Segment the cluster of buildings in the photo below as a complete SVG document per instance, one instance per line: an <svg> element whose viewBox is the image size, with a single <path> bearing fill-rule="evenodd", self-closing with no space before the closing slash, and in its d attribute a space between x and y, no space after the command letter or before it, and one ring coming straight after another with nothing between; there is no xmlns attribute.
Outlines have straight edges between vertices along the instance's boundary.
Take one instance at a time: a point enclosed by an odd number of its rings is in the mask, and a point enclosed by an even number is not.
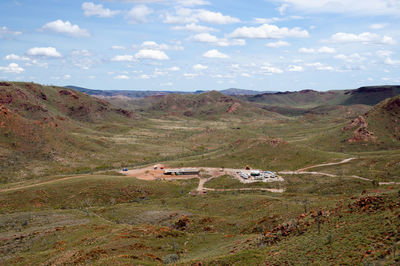
<svg viewBox="0 0 400 266"><path fill-rule="evenodd" d="M277 179L281 178L277 176L276 173L270 171L252 170L244 170L239 172L238 171L239 176L244 180L246 180L251 181L249 180L258 181L278 181Z"/></svg>

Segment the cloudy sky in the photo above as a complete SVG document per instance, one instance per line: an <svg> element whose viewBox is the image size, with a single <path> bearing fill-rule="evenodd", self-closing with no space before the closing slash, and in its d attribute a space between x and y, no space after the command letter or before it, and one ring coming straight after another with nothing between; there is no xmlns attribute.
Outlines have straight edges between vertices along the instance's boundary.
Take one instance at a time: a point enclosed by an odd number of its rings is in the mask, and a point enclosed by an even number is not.
<svg viewBox="0 0 400 266"><path fill-rule="evenodd" d="M59 85L75 85L95 89L176 90L204 90L234 88L290 91L304 89L326 90L333 89L350 89L365 85L400 84L400 0L234 0L96 0L92 1L64 0L1 0L0 5L2 12L0 19L0 80L17 80Z"/></svg>

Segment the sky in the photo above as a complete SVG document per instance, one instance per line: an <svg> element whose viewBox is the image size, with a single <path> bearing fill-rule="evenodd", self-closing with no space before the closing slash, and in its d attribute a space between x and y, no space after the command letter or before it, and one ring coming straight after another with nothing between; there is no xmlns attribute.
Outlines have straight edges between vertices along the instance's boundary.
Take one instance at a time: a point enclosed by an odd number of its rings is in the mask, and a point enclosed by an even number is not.
<svg viewBox="0 0 400 266"><path fill-rule="evenodd" d="M1 0L0 5L2 12L0 19L0 80L19 81L30 81L51 85L74 85L93 89L112 90L164 90L185 91L236 88L264 91L293 91L307 89L322 91L340 89L351 89L369 85L400 84L400 0L237 0L233 1L219 0L68 0Z"/></svg>

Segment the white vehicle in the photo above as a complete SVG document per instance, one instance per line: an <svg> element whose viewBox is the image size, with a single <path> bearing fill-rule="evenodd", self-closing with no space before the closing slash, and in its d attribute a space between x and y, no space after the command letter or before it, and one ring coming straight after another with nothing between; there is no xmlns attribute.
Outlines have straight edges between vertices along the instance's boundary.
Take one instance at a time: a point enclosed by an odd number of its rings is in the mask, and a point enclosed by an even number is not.
<svg viewBox="0 0 400 266"><path fill-rule="evenodd" d="M240 177L244 179L248 179L248 175L245 173L240 173Z"/></svg>
<svg viewBox="0 0 400 266"><path fill-rule="evenodd" d="M261 174L262 173L258 170L254 170L252 171L251 172L251 176L260 176Z"/></svg>

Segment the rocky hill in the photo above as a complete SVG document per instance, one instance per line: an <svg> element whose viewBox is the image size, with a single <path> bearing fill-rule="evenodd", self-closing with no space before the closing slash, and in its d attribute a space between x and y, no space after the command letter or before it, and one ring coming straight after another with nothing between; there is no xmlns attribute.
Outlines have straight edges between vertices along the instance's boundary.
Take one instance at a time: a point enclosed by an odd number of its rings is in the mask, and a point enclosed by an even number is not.
<svg viewBox="0 0 400 266"><path fill-rule="evenodd" d="M56 123L58 121L71 121L88 122L93 123L110 119L118 119L133 118L133 113L128 112L119 108L112 106L107 102L100 99L93 98L83 93L61 87L49 86L44 86L32 83L19 83L15 82L11 83L5 82L0 82L0 103L12 111L27 119L42 121L52 121Z"/></svg>
<svg viewBox="0 0 400 266"><path fill-rule="evenodd" d="M325 105L349 105L360 104L373 106L383 100L400 94L400 86L373 86L369 87L362 87L355 90L335 90L323 92L320 92L312 90L306 90L291 92L266 93L253 96L247 96L241 98L251 102L256 102L273 106L284 106L310 108Z"/></svg>
<svg viewBox="0 0 400 266"><path fill-rule="evenodd" d="M204 93L197 95L181 95L173 94L161 96L154 96L146 98L146 101L150 102L151 104L147 111L153 114L158 114L164 116L177 116L198 118L207 119L216 119L229 116L246 116L248 117L258 115L263 115L273 117L277 117L279 115L260 108L257 104L248 103L248 102L240 100L234 97L228 96L216 91L212 91L210 92Z"/></svg>
<svg viewBox="0 0 400 266"><path fill-rule="evenodd" d="M77 132L96 132L104 125L118 122L122 124L133 123L135 117L132 112L116 107L100 99L93 98L83 93L61 87L47 86L32 83L12 82L0 82L0 178L6 169L13 174L18 172L18 168L22 169L37 161L48 162L56 162L69 158L80 159L87 151L102 150L98 142L80 136Z"/></svg>
<svg viewBox="0 0 400 266"><path fill-rule="evenodd" d="M366 119L369 124L369 128L374 132L378 139L378 141L387 143L400 144L400 95L392 98L385 100L377 105L369 112L365 115Z"/></svg>
<svg viewBox="0 0 400 266"><path fill-rule="evenodd" d="M314 140L317 143L330 149L345 151L385 150L398 149L400 146L400 96L396 96L385 100L379 103L367 112L354 118L346 123L342 128L338 128L333 130L328 133L323 133L321 137Z"/></svg>
<svg viewBox="0 0 400 266"><path fill-rule="evenodd" d="M371 105L375 105L384 100L390 98L394 97L400 94L400 86L371 86L367 87L361 87L355 90L345 92L347 99L343 103L343 105L360 104Z"/></svg>

